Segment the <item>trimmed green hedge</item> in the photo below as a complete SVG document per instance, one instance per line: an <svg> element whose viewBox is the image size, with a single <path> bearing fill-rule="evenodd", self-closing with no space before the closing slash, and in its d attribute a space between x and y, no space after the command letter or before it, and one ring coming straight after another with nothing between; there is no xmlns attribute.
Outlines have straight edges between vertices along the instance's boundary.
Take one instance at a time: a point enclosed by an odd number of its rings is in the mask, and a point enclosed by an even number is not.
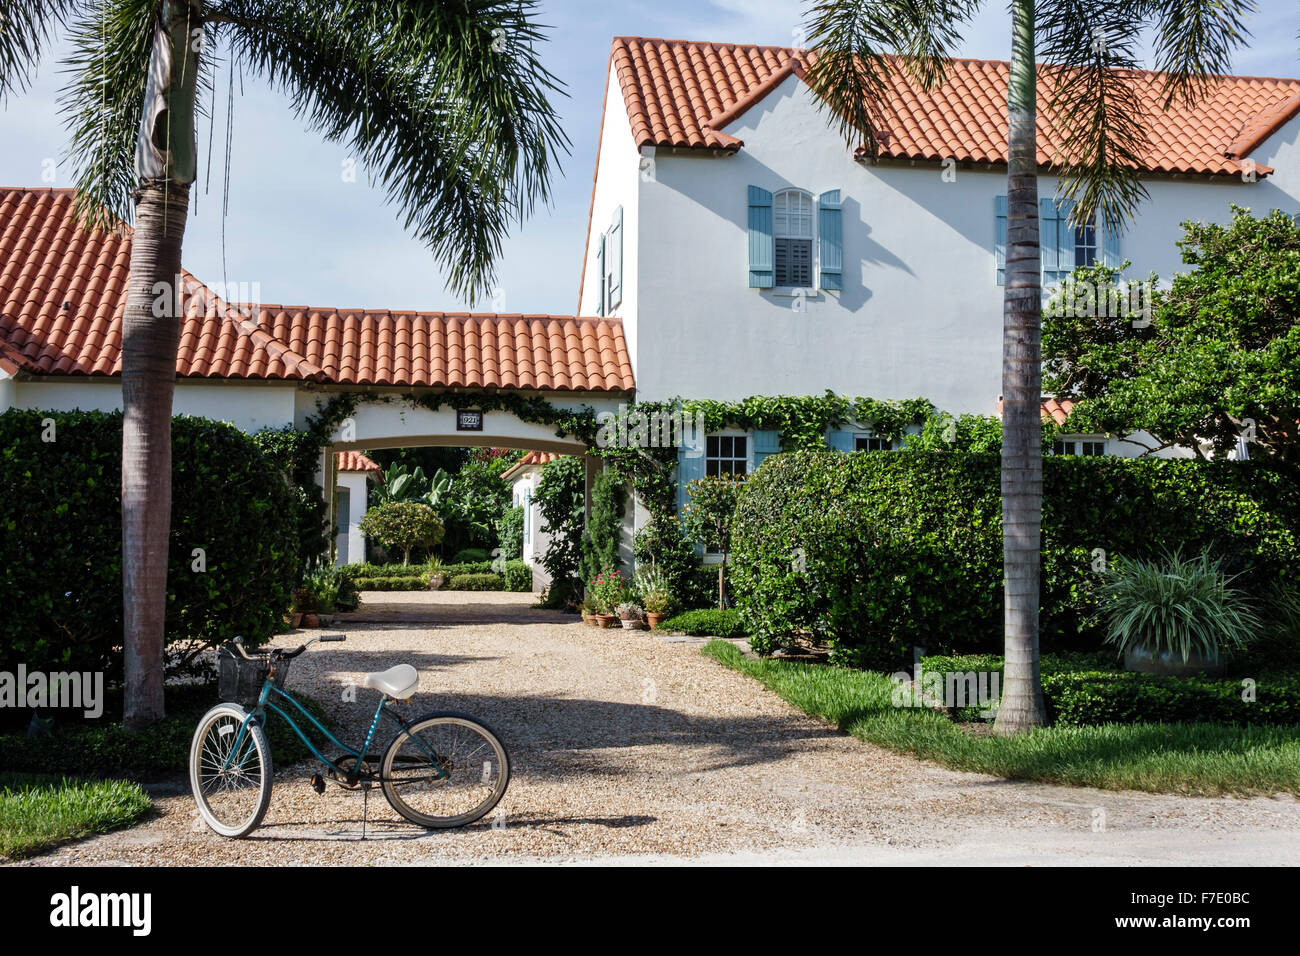
<svg viewBox="0 0 1300 956"><path fill-rule="evenodd" d="M1273 725L1300 724L1300 674L1262 674L1248 685L1242 679L1201 676L1187 678L1157 677L1108 668L1103 663L1113 655L1045 655L1042 660L1042 685L1049 717L1057 726L1096 726L1113 723L1208 723L1242 725ZM997 655L929 656L923 660L923 671L944 673L1003 672L1003 658ZM949 709L956 720L978 720L978 706ZM1255 700L1242 699L1250 689Z"/></svg>
<svg viewBox="0 0 1300 956"><path fill-rule="evenodd" d="M443 590L504 590L518 592L531 592L533 585L532 568L521 560L507 561L500 573L495 572L491 561L443 565L440 570L444 577ZM429 590L424 576L429 572L426 565L383 565L353 564L341 569L358 590L391 591ZM455 581L465 578L475 578L473 587L459 587ZM499 587L489 588L482 586L484 578L491 578L500 582Z"/></svg>
<svg viewBox="0 0 1300 956"><path fill-rule="evenodd" d="M740 614L736 609L706 608L681 612L663 621L659 626L659 630L678 632L694 636L740 637L746 634Z"/></svg>
<svg viewBox="0 0 1300 956"><path fill-rule="evenodd" d="M469 574L457 575L449 580L446 586L447 590L461 591L488 591L505 590L505 581L501 575L493 573L485 574Z"/></svg>
<svg viewBox="0 0 1300 956"><path fill-rule="evenodd" d="M0 603L0 669L11 670L20 661L32 669L105 670L111 679L121 673L122 598L121 519L121 413L9 410L0 415ZM280 628L299 566L299 531L294 492L252 439L231 425L181 415L172 421L172 508L168 563L166 633L168 642L186 639L217 643L238 635L259 642ZM203 570L197 570L195 549L202 549Z"/></svg>
<svg viewBox="0 0 1300 956"><path fill-rule="evenodd" d="M1003 639L999 465L997 457L950 453L842 454L831 452L799 452L769 457L747 481L737 509L732 558L733 593L759 652L770 652L801 631L830 644L834 662L891 669L909 658L912 645L953 653L999 650ZM1045 651L1098 646L1099 624L1093 598L1095 548L1110 556L1150 556L1169 546L1211 547L1251 593L1261 597L1300 572L1300 488L1267 462L1121 459L1116 457L1050 457L1044 460L1043 562L1041 632Z"/></svg>
<svg viewBox="0 0 1300 956"><path fill-rule="evenodd" d="M354 587L359 591L416 591L429 590L428 585L421 577L362 577L350 578Z"/></svg>
<svg viewBox="0 0 1300 956"><path fill-rule="evenodd" d="M513 592L531 592L533 588L533 576L532 569L525 561L508 561L504 566L503 573L505 590Z"/></svg>

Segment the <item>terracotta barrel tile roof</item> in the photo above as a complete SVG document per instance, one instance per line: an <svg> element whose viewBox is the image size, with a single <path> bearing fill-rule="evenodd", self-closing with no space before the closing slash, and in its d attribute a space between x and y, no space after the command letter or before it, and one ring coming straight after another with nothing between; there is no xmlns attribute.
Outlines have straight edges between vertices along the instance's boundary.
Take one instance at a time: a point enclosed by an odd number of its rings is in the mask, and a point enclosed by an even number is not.
<svg viewBox="0 0 1300 956"><path fill-rule="evenodd" d="M530 466L541 466L558 459L560 455L555 453L536 451L530 451L516 463L500 475L503 480L507 480L515 474Z"/></svg>
<svg viewBox="0 0 1300 956"><path fill-rule="evenodd" d="M1041 415L1044 420L1050 419L1059 426L1065 423L1077 403L1072 400L1058 400L1051 398L1044 398L1041 404ZM1003 410L1003 401L1000 396L996 405L998 417L1001 417Z"/></svg>
<svg viewBox="0 0 1300 956"><path fill-rule="evenodd" d="M629 392L635 386L620 320L552 316L346 310L305 306L231 305L186 272L182 276L184 316L176 365L177 376L299 380L338 384ZM87 232L74 220L72 190L0 189L0 368L37 374L120 375L121 319L126 300L132 230L124 225L119 232Z"/></svg>
<svg viewBox="0 0 1300 956"><path fill-rule="evenodd" d="M361 452L354 451L336 452L337 471L368 472L382 472L381 467L375 462Z"/></svg>
<svg viewBox="0 0 1300 956"><path fill-rule="evenodd" d="M793 72L802 76L817 57L815 52L776 47L618 36L612 43L611 56L637 146L737 150L744 145L722 129ZM1147 71L1122 71L1132 81L1148 113L1149 141L1139 168L1150 173L1240 174L1240 160L1300 110L1300 80L1229 76L1210 79L1206 95L1193 107L1176 104L1166 111L1160 108L1161 74ZM881 107L882 156L892 159L1006 163L1006 99L1008 64L1003 61L953 59L944 86L926 92L899 68L890 75L888 101ZM1052 165L1059 139L1048 110L1038 118L1039 164ZM1051 67L1039 66L1040 102L1046 102L1054 82Z"/></svg>

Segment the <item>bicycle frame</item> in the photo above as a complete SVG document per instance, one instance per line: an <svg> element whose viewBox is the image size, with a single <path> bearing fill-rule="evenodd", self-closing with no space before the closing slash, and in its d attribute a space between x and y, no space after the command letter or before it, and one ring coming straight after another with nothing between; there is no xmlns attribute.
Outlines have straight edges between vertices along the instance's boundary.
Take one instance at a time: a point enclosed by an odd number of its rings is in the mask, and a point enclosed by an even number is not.
<svg viewBox="0 0 1300 956"><path fill-rule="evenodd" d="M432 780L446 779L449 775L441 765L436 755L408 730L409 722L389 708L385 698L381 697L360 751L343 743L326 728L291 695L275 684L269 675L263 684L257 705L244 720L221 769L228 769L234 755L239 752L249 724L255 720L264 723L267 709L279 715L317 758L345 780L355 774L360 777L360 767L367 757L382 715L397 725L398 731L414 742L426 754L437 771ZM273 695L288 701L331 742L350 756L356 758L355 770L346 770L322 754L289 713L277 706L272 700Z"/></svg>

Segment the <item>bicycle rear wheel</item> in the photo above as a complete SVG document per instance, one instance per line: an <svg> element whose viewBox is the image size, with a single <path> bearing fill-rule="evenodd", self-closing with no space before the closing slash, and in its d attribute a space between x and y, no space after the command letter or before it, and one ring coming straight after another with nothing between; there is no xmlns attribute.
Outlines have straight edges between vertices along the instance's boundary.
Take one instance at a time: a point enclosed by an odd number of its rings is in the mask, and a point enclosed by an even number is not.
<svg viewBox="0 0 1300 956"><path fill-rule="evenodd" d="M386 797L396 811L412 823L428 828L452 828L467 825L489 813L503 797L511 776L507 750L493 731L468 715L454 713L439 713L422 716L407 726L407 733L399 732L385 752L381 764L381 786Z"/></svg>
<svg viewBox="0 0 1300 956"><path fill-rule="evenodd" d="M241 740L240 730L248 716L247 710L237 704L223 703L211 708L200 721L192 741L189 763L191 789L201 816L211 829L222 836L237 838L245 836L260 824L269 805L273 773L270 750L263 728L258 724L249 722Z"/></svg>

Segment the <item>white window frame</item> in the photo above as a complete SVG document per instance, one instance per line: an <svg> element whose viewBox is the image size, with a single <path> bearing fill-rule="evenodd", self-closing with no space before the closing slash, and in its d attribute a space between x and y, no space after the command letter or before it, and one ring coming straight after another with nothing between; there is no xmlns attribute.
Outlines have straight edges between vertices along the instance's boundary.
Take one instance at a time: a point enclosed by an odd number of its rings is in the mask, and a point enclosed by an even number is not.
<svg viewBox="0 0 1300 956"><path fill-rule="evenodd" d="M740 429L723 429L718 431L706 433L704 441L704 468L706 477L708 473L708 438L739 437L746 439L745 472L744 478L750 476L754 470L754 440L751 432ZM705 547L702 560L704 564L720 564L722 560L722 553ZM730 456L725 460L738 461L741 459Z"/></svg>
<svg viewBox="0 0 1300 956"><path fill-rule="evenodd" d="M818 199L811 191L796 187L790 187L774 192L772 203L773 279L774 287L771 291L774 295L793 296L801 293L810 294L815 290L818 265L818 239L817 235ZM805 240L809 242L809 281L807 285L783 285L777 282L776 261L776 243L781 240ZM777 206L780 199L797 195L808 202L807 235L795 234L789 228L789 212L778 213ZM778 214L786 217L786 229L778 229Z"/></svg>
<svg viewBox="0 0 1300 956"><path fill-rule="evenodd" d="M1095 435L1071 434L1059 436L1053 440L1052 455L1087 457L1105 456L1109 454L1108 442L1104 435ZM1100 446L1099 450L1084 452L1084 445ZM1067 449L1057 450L1057 445L1071 446Z"/></svg>
<svg viewBox="0 0 1300 956"><path fill-rule="evenodd" d="M860 441L868 442L875 441L884 443L887 447L875 450L897 450L899 443L888 440L876 435L870 430L853 432L854 451L871 450L857 448Z"/></svg>

